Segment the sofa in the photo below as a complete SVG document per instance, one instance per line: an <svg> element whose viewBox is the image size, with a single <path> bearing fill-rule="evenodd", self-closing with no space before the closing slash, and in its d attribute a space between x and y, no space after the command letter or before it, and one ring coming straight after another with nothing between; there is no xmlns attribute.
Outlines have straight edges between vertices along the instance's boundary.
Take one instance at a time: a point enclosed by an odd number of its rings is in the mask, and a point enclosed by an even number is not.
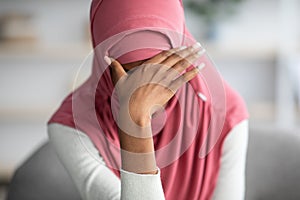
<svg viewBox="0 0 300 200"><path fill-rule="evenodd" d="M250 128L247 158L246 173L246 189L245 200L300 200L300 132L296 131L285 131L273 128L266 129L254 128ZM7 196L7 200L80 200L79 194L69 176L56 155L55 151L47 141L29 157L15 172L11 180Z"/></svg>

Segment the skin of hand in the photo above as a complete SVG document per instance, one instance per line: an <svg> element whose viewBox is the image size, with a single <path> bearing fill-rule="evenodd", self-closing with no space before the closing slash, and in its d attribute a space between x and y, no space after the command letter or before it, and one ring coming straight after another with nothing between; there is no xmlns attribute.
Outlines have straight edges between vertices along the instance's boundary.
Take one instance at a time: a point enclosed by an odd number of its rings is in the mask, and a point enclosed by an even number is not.
<svg viewBox="0 0 300 200"><path fill-rule="evenodd" d="M203 66L196 67L182 74L189 66L201 56L204 52L199 43L186 47L180 47L164 51L156 55L149 59L121 65L117 60L108 57L104 59L110 64L112 81L116 89L120 102L120 110L128 110L129 115L121 115L120 120L122 124L127 124L134 123L140 127L151 127L151 117L157 110L165 105L174 95L179 88L197 75ZM123 152L122 155L122 168L128 171L144 174L156 174L158 170L154 170L156 165L154 150L153 140L151 136L145 137L144 131L136 131L133 129L119 127L119 135L121 148L128 152L144 154L146 156L138 158ZM126 69L133 70L132 73L127 74ZM128 92L132 89L132 93ZM136 166L132 166L134 162ZM107 61L109 58L111 62Z"/></svg>

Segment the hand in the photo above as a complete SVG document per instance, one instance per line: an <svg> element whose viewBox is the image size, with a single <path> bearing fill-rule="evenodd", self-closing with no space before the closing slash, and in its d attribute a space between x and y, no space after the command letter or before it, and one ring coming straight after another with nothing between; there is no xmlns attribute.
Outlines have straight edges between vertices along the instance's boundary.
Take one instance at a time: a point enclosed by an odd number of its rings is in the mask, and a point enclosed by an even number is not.
<svg viewBox="0 0 300 200"><path fill-rule="evenodd" d="M182 74L181 73L185 70L202 55L206 52L201 48L200 44L197 43L189 47L181 47L168 50L160 53L148 60L144 62L139 66L132 69L127 73L122 66L117 60L113 59L110 65L112 69L111 72L112 80L120 102L120 112L128 110L129 113L128 118L130 118L139 126L143 127L150 124L152 114L165 105L172 97L181 86L190 80L193 79L204 66L204 63Z"/></svg>
<svg viewBox="0 0 300 200"><path fill-rule="evenodd" d="M116 91L119 98L120 110L118 121L122 163L122 168L128 171L137 173L156 174L157 171L151 127L146 127L146 132L140 129L136 129L136 124L140 127L144 127L150 123L151 115L160 107L166 104L173 96L179 87L196 76L199 71L204 67L204 64L182 74L181 73L206 51L201 49L199 43L195 45L187 48L182 47L164 51L131 70L127 74L119 62L113 59L105 58L111 66L111 77ZM131 134L135 134L133 138Z"/></svg>

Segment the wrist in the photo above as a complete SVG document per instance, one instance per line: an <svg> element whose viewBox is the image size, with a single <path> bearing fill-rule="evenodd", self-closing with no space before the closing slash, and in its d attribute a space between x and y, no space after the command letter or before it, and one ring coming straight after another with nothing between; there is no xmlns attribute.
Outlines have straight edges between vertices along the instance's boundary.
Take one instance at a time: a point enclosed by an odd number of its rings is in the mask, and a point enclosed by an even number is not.
<svg viewBox="0 0 300 200"><path fill-rule="evenodd" d="M142 127L145 127L150 125L151 123L151 119L150 115L143 115L137 116L131 115L133 121L138 125Z"/></svg>
<svg viewBox="0 0 300 200"><path fill-rule="evenodd" d="M126 107L121 107L120 109L119 120L126 122L126 121L130 120L130 122L134 122L137 125L142 127L146 127L150 125L151 123L151 117L149 111L143 111L148 109L141 109L137 107L133 107L130 109L126 109ZM128 117L123 117L127 115L121 114L125 112L127 112L129 113Z"/></svg>
<svg viewBox="0 0 300 200"><path fill-rule="evenodd" d="M122 169L131 172L143 174L155 174L158 172L156 162L155 153L154 151L148 152L141 152L135 153L137 152L131 152L127 150L121 149L121 155L122 165Z"/></svg>
<svg viewBox="0 0 300 200"><path fill-rule="evenodd" d="M149 115L144 115L143 112L137 112L132 115L130 114L128 108L124 107L121 106L118 114L117 121L116 121L118 126L122 131L131 136L139 138L152 138L152 134L151 119Z"/></svg>

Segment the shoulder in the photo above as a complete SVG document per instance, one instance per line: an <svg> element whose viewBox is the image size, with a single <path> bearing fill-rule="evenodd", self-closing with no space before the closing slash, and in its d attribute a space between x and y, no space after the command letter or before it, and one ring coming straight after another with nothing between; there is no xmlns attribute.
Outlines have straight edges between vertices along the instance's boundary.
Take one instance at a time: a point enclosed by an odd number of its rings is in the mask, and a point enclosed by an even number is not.
<svg viewBox="0 0 300 200"><path fill-rule="evenodd" d="M236 125L245 120L249 118L249 115L247 107L245 102L241 95L234 89L225 81L223 81L224 88L226 95L226 122L230 130Z"/></svg>

